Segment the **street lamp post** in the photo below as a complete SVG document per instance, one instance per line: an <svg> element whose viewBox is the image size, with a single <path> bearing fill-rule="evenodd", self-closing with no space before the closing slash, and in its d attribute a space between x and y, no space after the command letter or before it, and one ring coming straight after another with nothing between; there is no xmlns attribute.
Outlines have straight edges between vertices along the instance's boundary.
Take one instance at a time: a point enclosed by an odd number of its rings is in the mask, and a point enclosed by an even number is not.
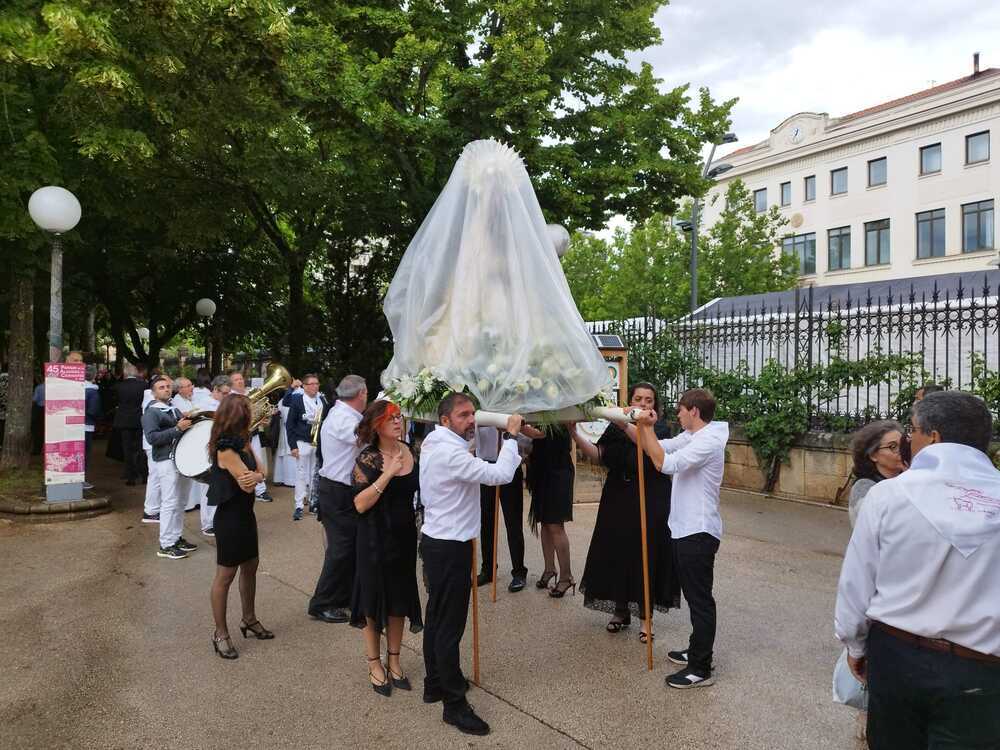
<svg viewBox="0 0 1000 750"><path fill-rule="evenodd" d="M690 309L692 313L698 308L697 257L697 246L700 198L696 196L693 202L690 222L691 236L690 271L691 286ZM702 178L714 177L732 168L731 164L721 164L712 166L715 150L720 143L733 143L738 140L736 135L732 133L726 133L720 141L712 143L709 156L704 165Z"/></svg>
<svg viewBox="0 0 1000 750"><path fill-rule="evenodd" d="M204 319L205 366L210 372L211 368L208 356L209 354L209 324L217 309L216 303L212 299L206 298L199 299L195 306L195 310L198 315Z"/></svg>
<svg viewBox="0 0 1000 750"><path fill-rule="evenodd" d="M61 235L73 229L81 219L81 207L79 201L70 191L58 186L47 186L37 190L29 197L28 208L30 216L39 228L53 235L51 257L49 349L49 362L59 362L62 358L63 333L62 316L62 290L63 260Z"/></svg>

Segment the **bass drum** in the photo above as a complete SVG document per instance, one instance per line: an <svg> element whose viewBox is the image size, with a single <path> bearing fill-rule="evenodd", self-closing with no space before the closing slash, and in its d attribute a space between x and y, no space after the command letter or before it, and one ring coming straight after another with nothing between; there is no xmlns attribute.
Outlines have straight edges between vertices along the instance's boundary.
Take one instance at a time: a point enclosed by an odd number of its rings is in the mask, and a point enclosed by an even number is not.
<svg viewBox="0 0 1000 750"><path fill-rule="evenodd" d="M204 419L195 423L181 435L174 449L174 461L177 471L183 476L201 482L207 483L211 463L208 451L208 446L214 421L210 419Z"/></svg>

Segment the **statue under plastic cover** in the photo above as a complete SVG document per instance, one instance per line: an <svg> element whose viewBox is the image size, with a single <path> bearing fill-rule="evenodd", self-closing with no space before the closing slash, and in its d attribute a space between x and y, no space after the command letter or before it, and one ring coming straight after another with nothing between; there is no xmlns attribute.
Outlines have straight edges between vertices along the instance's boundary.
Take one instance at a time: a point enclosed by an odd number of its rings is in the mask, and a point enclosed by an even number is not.
<svg viewBox="0 0 1000 750"><path fill-rule="evenodd" d="M609 382L608 371L576 307L557 256L558 234L547 226L523 162L514 150L494 140L479 140L466 145L446 185L406 251L383 303L394 340L394 356L381 378L387 394L412 414L432 414L440 398L449 390L470 392L484 410L524 414L554 411L591 402Z"/></svg>

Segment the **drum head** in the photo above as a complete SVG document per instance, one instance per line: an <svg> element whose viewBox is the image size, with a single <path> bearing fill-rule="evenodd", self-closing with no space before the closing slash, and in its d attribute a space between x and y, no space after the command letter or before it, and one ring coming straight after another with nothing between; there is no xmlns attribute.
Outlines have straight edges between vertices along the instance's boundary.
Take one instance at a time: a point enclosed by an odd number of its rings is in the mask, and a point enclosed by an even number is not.
<svg viewBox="0 0 1000 750"><path fill-rule="evenodd" d="M211 466L208 451L208 445L213 424L213 420L205 419L194 424L182 434L176 445L174 453L174 462L178 472L185 477L206 481L208 472Z"/></svg>

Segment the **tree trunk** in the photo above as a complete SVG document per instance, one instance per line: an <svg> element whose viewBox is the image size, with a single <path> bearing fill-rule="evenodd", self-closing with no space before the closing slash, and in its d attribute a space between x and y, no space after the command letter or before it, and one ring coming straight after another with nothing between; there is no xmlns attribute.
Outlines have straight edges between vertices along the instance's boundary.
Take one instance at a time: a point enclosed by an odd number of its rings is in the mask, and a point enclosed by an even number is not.
<svg viewBox="0 0 1000 750"><path fill-rule="evenodd" d="M211 352L210 371L213 377L223 373L223 340L222 319L221 315L214 317L211 335Z"/></svg>
<svg viewBox="0 0 1000 750"><path fill-rule="evenodd" d="M297 255L288 256L289 299L287 329L288 339L288 356L287 369L292 373L293 377L301 377L302 373L304 348L303 343L305 336L304 327L305 323L304 316L305 307L304 300L304 264Z"/></svg>
<svg viewBox="0 0 1000 750"><path fill-rule="evenodd" d="M0 470L11 468L27 468L30 460L31 444L31 418L34 358L34 310L33 306L34 286L34 274L30 264L26 264L29 272L25 275L15 274L12 280L14 285L10 306L9 366L7 392L7 411L2 455L0 459Z"/></svg>

